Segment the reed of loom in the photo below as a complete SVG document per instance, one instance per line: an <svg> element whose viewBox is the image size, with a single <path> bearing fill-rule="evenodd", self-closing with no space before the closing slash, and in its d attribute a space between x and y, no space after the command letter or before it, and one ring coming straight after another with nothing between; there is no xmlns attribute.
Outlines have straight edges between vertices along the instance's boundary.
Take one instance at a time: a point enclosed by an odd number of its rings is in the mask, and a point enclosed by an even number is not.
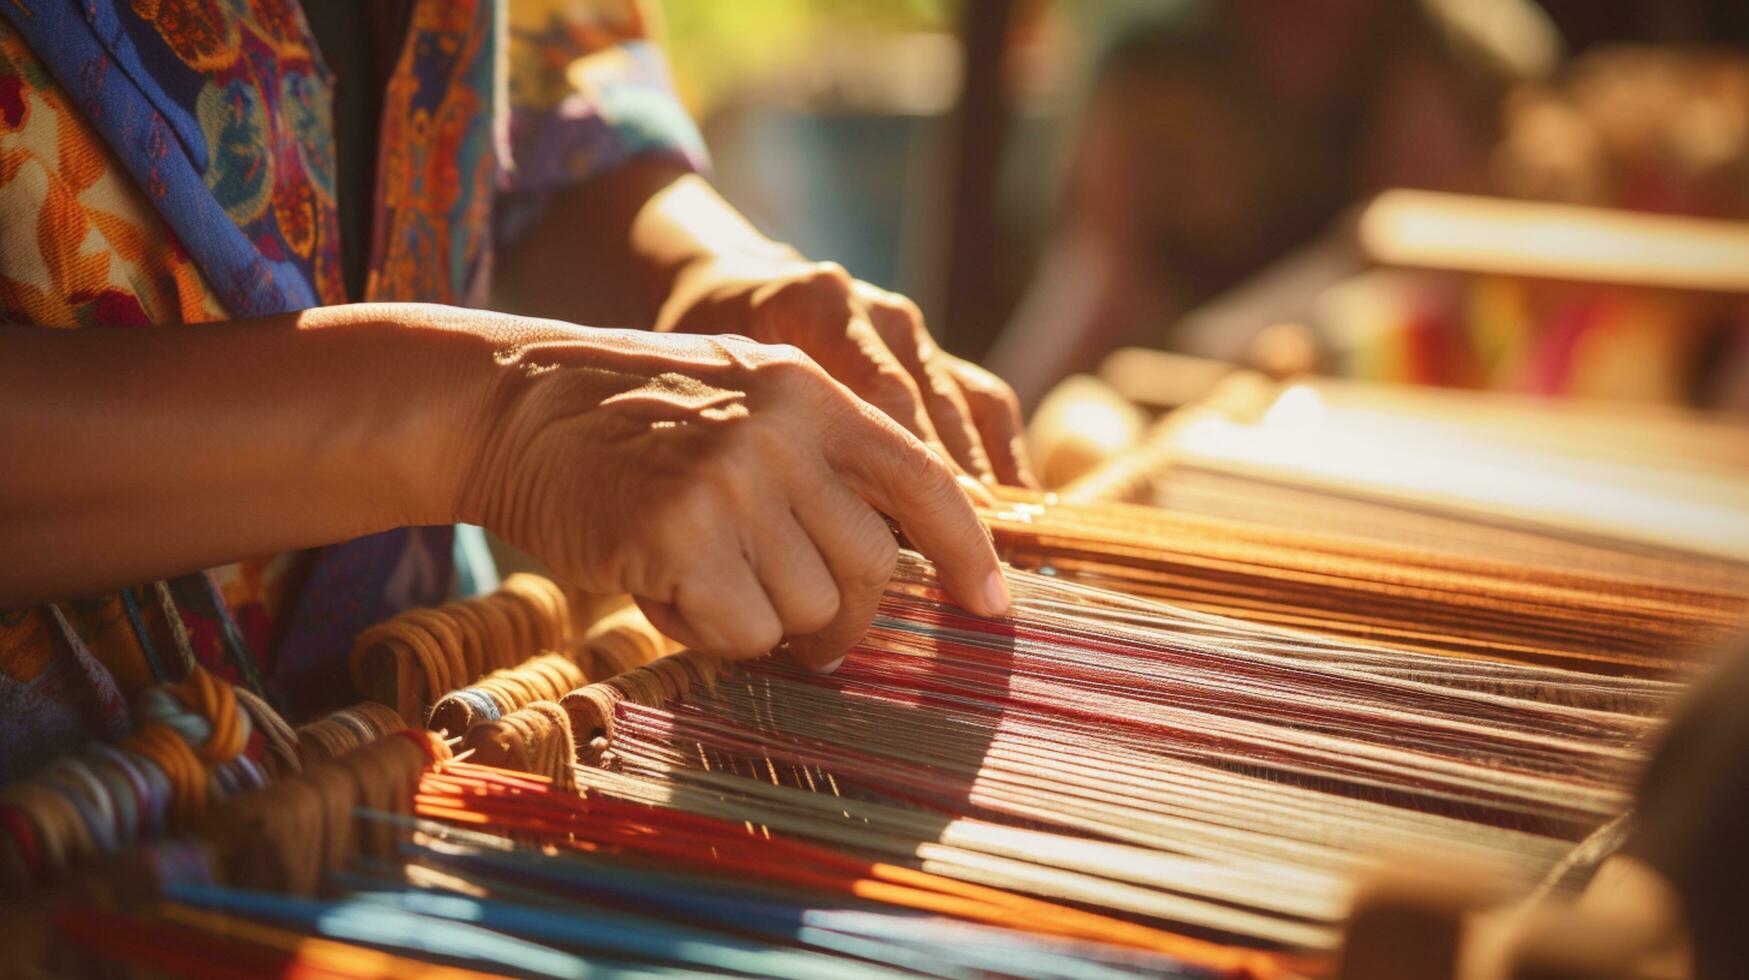
<svg viewBox="0 0 1749 980"><path fill-rule="evenodd" d="M330 770L319 763L298 780L248 802L227 803L222 811L242 810L243 816L220 822L230 836L219 833L233 857L225 872L246 881L277 889L300 890L323 877L310 869L332 869L345 851L363 848L367 853L386 854L394 842L403 839L375 826L356 825L349 818L357 802L374 809L406 813L405 778L392 775L402 769L354 763L347 780L336 779L332 788L312 794L301 790ZM906 877L908 869L896 868L889 872L903 880L879 882L886 889L911 888L891 895L895 899L945 905L965 914L1018 922L1071 936L1128 937L1129 941L1183 955L1193 955L1255 975L1279 975L1280 962L1188 941L1184 938L1127 926L1122 920L1069 918L1017 897L971 908L947 880L937 884L950 892L915 892L915 884L929 884L934 879ZM647 665L573 693L564 705L569 719L578 732L610 740L616 717L634 705L660 705L693 696L716 699L715 682L722 665L696 654L684 654ZM441 802L436 808L422 811L434 816L449 812L463 783L443 777L421 777L418 798ZM612 828L635 812L604 808L598 812L619 814L618 819L562 825L566 835L605 833L604 841L627 847L640 838L615 837ZM1358 971L1365 964L1367 914L1357 917L1357 937L1350 940L1348 961ZM908 596L927 601L933 587L923 578L900 581L894 602ZM345 806L331 805L348 791L379 795L352 798ZM918 737L929 738L926 716L915 716ZM299 828L326 827L312 842ZM1079 595L1062 585L1050 585L1050 594ZM442 742L430 741L434 758L442 757ZM887 626L885 643L904 636ZM1366 980L1383 974L1353 973ZM471 770L458 765L453 769L464 776ZM322 799L330 800L330 810L319 805ZM850 805L826 800L833 808ZM723 816L738 820L731 810ZM875 883L855 886L867 890Z"/></svg>

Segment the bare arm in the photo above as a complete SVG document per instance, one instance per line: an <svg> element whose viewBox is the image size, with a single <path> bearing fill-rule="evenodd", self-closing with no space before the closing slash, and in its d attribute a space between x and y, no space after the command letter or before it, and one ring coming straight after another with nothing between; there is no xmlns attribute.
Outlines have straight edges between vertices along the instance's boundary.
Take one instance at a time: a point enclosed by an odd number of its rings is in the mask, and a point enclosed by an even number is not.
<svg viewBox="0 0 1749 980"><path fill-rule="evenodd" d="M81 594L274 551L323 544L393 527L453 520L455 481L436 454L481 413L478 395L461 394L459 364L490 355L489 341L474 331L441 329L456 313L443 308L360 305L232 323L146 330L0 328L0 554L0 608Z"/></svg>
<svg viewBox="0 0 1749 980"><path fill-rule="evenodd" d="M576 321L679 332L740 334L765 342L799 346L840 382L971 475L1012 484L1032 482L1016 400L1001 379L940 349L912 301L853 278L837 264L807 260L793 249L765 237L703 179L659 158L640 160L552 196L542 220L501 259L494 302L505 310Z"/></svg>
<svg viewBox="0 0 1749 980"><path fill-rule="evenodd" d="M709 652L751 657L789 636L800 657L819 664L837 657L866 630L896 555L885 512L938 564L947 588L973 610L1000 615L1008 604L991 545L945 463L794 349L744 341L606 330L436 306L359 305L242 322L165 329L60 331L0 327L0 608L80 595L276 550L320 545L391 527L466 521L492 527L589 592L632 592L667 633Z"/></svg>
<svg viewBox="0 0 1749 980"><path fill-rule="evenodd" d="M663 306L687 268L730 256L800 259L798 254L761 234L700 177L661 157L652 157L631 162L604 175L552 194L541 218L500 258L494 275L494 305L509 312L593 324L647 329L658 323Z"/></svg>

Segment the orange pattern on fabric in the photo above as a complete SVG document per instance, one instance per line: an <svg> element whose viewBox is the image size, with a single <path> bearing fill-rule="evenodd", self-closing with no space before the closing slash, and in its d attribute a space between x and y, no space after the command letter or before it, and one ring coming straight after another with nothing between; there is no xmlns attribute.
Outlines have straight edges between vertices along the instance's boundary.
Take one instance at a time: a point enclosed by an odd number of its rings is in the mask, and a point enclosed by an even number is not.
<svg viewBox="0 0 1749 980"><path fill-rule="evenodd" d="M114 155L11 26L0 19L0 216L0 322L63 328L211 322L230 317L200 273ZM154 681L118 594L62 604L63 611L129 698ZM0 670L21 683L35 678L53 661L59 637L45 610L31 609L0 615ZM289 598L281 594L300 556L293 554L239 562L213 572L234 609L260 605L272 616ZM161 658L174 658L174 638L155 600L141 596L140 616Z"/></svg>

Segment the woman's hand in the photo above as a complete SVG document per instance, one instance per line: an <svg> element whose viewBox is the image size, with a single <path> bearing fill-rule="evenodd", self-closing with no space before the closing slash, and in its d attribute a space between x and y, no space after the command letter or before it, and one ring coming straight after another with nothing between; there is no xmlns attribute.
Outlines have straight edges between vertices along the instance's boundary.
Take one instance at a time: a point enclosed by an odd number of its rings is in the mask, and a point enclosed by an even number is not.
<svg viewBox="0 0 1749 980"><path fill-rule="evenodd" d="M543 559L559 574L591 592L632 592L659 627L687 644L730 657L764 653L786 636L801 661L819 667L840 656L866 630L893 567L897 545L883 512L937 565L948 592L975 612L999 616L1008 602L991 543L946 463L795 350L738 339L598 330L440 306L357 304L247 321L156 330L0 328L0 458L9 462L0 490L0 610L88 594L259 554L322 545L395 527L468 521L483 524Z"/></svg>
<svg viewBox="0 0 1749 980"><path fill-rule="evenodd" d="M937 347L917 307L909 299L852 278L837 264L811 262L773 251L715 255L693 262L680 272L658 321L658 329L691 332L737 332L766 343L792 344L808 354L827 372L945 457L982 481L1033 486L1018 403L1008 385L990 373Z"/></svg>
<svg viewBox="0 0 1749 980"><path fill-rule="evenodd" d="M810 262L758 232L702 179L652 157L552 196L535 225L504 253L495 272L495 301L501 309L574 322L607 323L700 334L740 334L765 343L787 343L800 348L832 376L970 474L991 482L1031 485L1018 404L1011 389L992 374L939 349L915 305L903 297L854 280L838 265Z"/></svg>
<svg viewBox="0 0 1749 980"><path fill-rule="evenodd" d="M909 433L858 399L800 350L737 338L585 330L543 321L517 321L499 346L483 432L462 481L458 511L546 561L560 576L592 592L630 592L658 628L691 647L736 658L763 654L787 637L798 660L819 667L838 659L867 630L896 558L897 544L883 513L898 521L908 540L936 562L946 589L962 604L981 614L1000 615L1009 603L991 544L948 466Z"/></svg>

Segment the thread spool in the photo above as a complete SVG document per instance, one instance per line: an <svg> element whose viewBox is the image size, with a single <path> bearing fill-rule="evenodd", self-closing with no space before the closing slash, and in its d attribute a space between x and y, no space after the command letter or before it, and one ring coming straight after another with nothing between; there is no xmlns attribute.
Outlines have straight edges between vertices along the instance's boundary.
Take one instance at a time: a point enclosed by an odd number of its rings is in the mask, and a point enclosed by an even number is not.
<svg viewBox="0 0 1749 980"><path fill-rule="evenodd" d="M175 684L157 685L142 692L137 707L138 714L149 723L163 725L179 734L204 764L217 766L238 757L246 746L253 728L248 713L240 708L235 688L198 667L186 679Z"/></svg>
<svg viewBox="0 0 1749 980"><path fill-rule="evenodd" d="M448 693L434 705L426 727L432 730L455 733L466 732L478 724L494 721L536 700L555 701L569 691L586 684L588 679L580 668L566 657L556 654L546 654L530 659L514 669L494 671L470 687Z"/></svg>
<svg viewBox="0 0 1749 980"><path fill-rule="evenodd" d="M297 773L302 766L297 751L297 733L272 706L257 695L245 688L235 688L234 693L240 705L248 716L254 729L262 733L266 742L269 754L263 758L268 778L277 778L288 773Z"/></svg>
<svg viewBox="0 0 1749 980"><path fill-rule="evenodd" d="M523 706L499 719L479 724L468 730L463 744L474 753L474 761L479 764L530 773L551 779L556 789L574 789L573 766L576 760L576 750L568 712L552 700L538 700Z"/></svg>
<svg viewBox="0 0 1749 980"><path fill-rule="evenodd" d="M199 757L179 733L165 724L152 722L142 726L123 746L140 754L156 765L168 779L169 797L166 809L170 826L183 826L205 809L209 799L208 774Z"/></svg>
<svg viewBox="0 0 1749 980"><path fill-rule="evenodd" d="M520 574L509 577L502 588L489 595L459 600L434 609L409 610L363 631L354 642L350 663L355 684L371 699L392 705L412 725L425 715L427 705L446 693L472 684L487 670L505 669L545 651L570 654L574 645L568 599L557 585L539 576Z"/></svg>
<svg viewBox="0 0 1749 980"><path fill-rule="evenodd" d="M596 662L595 678L599 679L619 674L679 652L680 646L657 630L635 605L627 604L608 613L593 623L584 633L583 646Z"/></svg>
<svg viewBox="0 0 1749 980"><path fill-rule="evenodd" d="M297 751L302 765L332 760L388 735L408 727L399 713L377 702L362 702L296 729Z"/></svg>
<svg viewBox="0 0 1749 980"><path fill-rule="evenodd" d="M725 668L721 661L690 650L686 650L568 693L559 702L570 717L572 734L584 747L587 761L597 762L611 740L614 706L622 700L655 707L675 697L683 697L695 683L714 691L715 679Z"/></svg>
<svg viewBox="0 0 1749 980"><path fill-rule="evenodd" d="M542 651L569 652L573 639L573 633L569 601L563 590L555 583L545 577L528 573L519 573L509 576L503 583L502 593L530 601L536 606L537 612L533 618L538 630L538 642Z"/></svg>

